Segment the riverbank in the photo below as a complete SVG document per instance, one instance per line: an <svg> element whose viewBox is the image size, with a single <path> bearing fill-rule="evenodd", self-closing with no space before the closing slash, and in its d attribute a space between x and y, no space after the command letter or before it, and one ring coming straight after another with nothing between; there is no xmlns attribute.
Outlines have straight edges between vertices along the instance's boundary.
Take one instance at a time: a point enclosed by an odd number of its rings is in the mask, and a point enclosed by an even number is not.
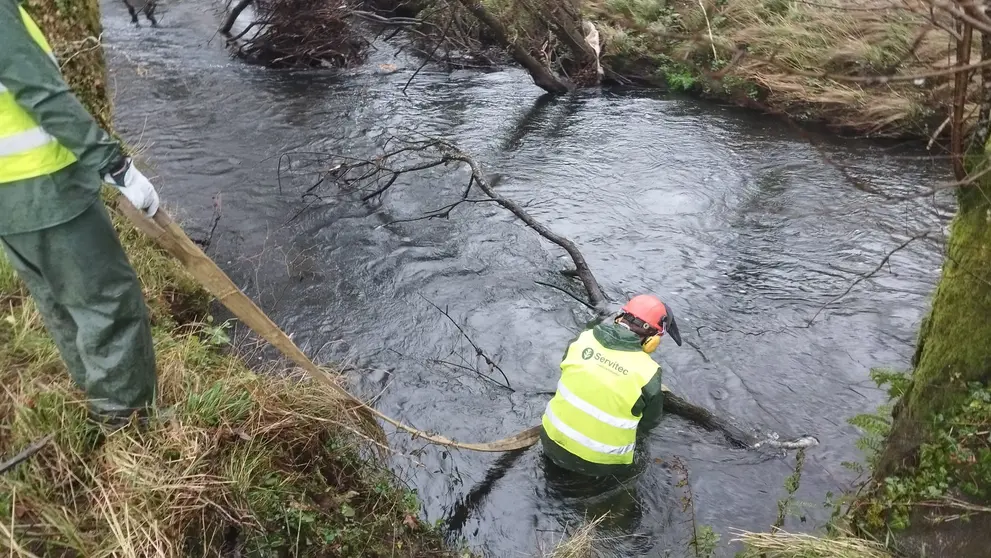
<svg viewBox="0 0 991 558"><path fill-rule="evenodd" d="M0 456L10 457L37 441L52 437L37 454L0 476L0 549L13 556L56 555L172 556L242 552L302 556L456 556L460 552L444 543L440 531L420 521L417 496L366 450L367 445L352 425L336 421L345 414L325 391L295 375L257 375L228 350L225 330L209 316L210 297L172 260L115 213L115 226L141 281L151 313L159 371L159 404L175 410L172 419L154 420L144 430L131 426L112 433L88 422L81 394L72 383L30 297L5 258L0 258L0 380L7 394L0 402ZM102 50L92 46L101 33L98 6L94 0L31 0L26 6L42 27L64 65L63 72L81 100L109 130L110 109Z"/></svg>
<svg viewBox="0 0 991 558"><path fill-rule="evenodd" d="M893 0L629 0L586 0L580 3L583 17L597 28L605 83L667 89L779 115L798 122L822 125L859 135L900 138L925 138L949 132L944 124L953 83L949 76L930 76L924 79L904 79L922 72L937 72L954 64L955 50L949 35L930 21L928 11ZM510 56L491 50L509 40L528 53L533 64L557 67L568 55L548 33L545 20L550 12L534 18L535 7L502 0L485 0L481 3L491 20L482 26L460 1L401 3L402 9L396 11L394 2L375 0L371 4L393 15L415 16L427 22L418 50L457 66L450 52L436 56L438 37L456 36L456 40L447 40L447 50L469 50L471 64L491 65L513 63ZM979 40L975 39L973 59L979 59ZM938 20L939 24L951 29L953 23ZM903 79L871 79L898 75ZM493 32L493 23L504 31ZM977 118L974 109L967 118ZM976 84L970 92L976 98Z"/></svg>
<svg viewBox="0 0 991 558"><path fill-rule="evenodd" d="M949 131L944 125L952 82L948 76L931 76L925 79L863 81L870 76L911 76L952 66L955 52L947 33L931 23L927 12L894 0L826 0L817 3L804 0L586 0L580 3L583 17L596 26L605 82L667 89L776 114L798 122L819 124L861 135L926 139ZM506 40L519 46L534 67L557 68L570 58L558 39L548 39L547 13L536 18L533 6L500 0L482 0L479 13L471 13L462 2L451 0L396 2L392 0L369 0L366 5L384 15L399 16L397 26L420 22L412 38L420 54L454 66L495 66L513 62ZM316 65L346 66L361 59L357 47L338 47L339 32L315 41L325 50L355 52L342 58L309 56L311 48L303 49ZM351 29L344 13L322 14L327 23ZM263 43L295 37L290 31L271 28ZM282 58L299 49L297 40L288 42L295 47L275 49ZM546 88L553 79L544 74L536 81ZM249 60L242 46L235 50ZM478 17L490 18L482 26Z"/></svg>
<svg viewBox="0 0 991 558"><path fill-rule="evenodd" d="M854 132L879 136L929 137L941 123L946 105L949 81L899 82L870 86L817 76L825 74L859 76L891 73L908 74L949 64L953 48L940 31L930 31L915 43L926 22L895 0L827 0L820 2L789 0L592 0L585 4L586 16L600 27L603 47L602 63L616 73L637 82L664 87L783 115L797 121L820 123ZM715 72L726 72L718 82L706 76Z"/></svg>

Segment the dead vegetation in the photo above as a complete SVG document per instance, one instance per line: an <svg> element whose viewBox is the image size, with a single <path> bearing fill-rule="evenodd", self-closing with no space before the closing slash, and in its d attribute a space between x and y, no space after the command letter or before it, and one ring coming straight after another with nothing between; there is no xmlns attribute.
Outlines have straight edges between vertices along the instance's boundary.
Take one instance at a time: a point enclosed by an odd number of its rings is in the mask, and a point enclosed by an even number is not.
<svg viewBox="0 0 991 558"><path fill-rule="evenodd" d="M594 544L599 540L596 534L596 531L601 523L606 519L604 515L593 519L583 524L569 536L564 537L551 552L543 554L548 558L590 558L593 554Z"/></svg>
<svg viewBox="0 0 991 558"><path fill-rule="evenodd" d="M26 297L5 260L0 262L0 292L5 293L0 323L0 382L5 388L0 403L0 456L12 456L36 441L51 436L50 444L0 476L0 549L11 556L214 556L237 551L266 555L283 552L296 556L448 556L439 536L418 521L419 505L414 497L358 449L365 443L349 424L339 423L340 403L318 384L301 380L297 375L258 375L219 350L227 341L222 328L207 322L178 325L157 307L155 336L160 378L159 406L169 409L142 429L133 424L115 433L89 422L83 397L71 383L31 298ZM135 261L147 290L160 287L155 280L171 262L158 256Z"/></svg>
<svg viewBox="0 0 991 558"><path fill-rule="evenodd" d="M949 68L955 64L952 17L937 10L931 13L927 0L592 0L585 9L601 26L604 39L604 63L638 80L664 80L670 88L728 97L800 120L818 120L863 132L884 135L931 135L947 115L953 80L947 75L916 80L885 81L883 76L906 75ZM838 76L864 78L858 83Z"/></svg>
<svg viewBox="0 0 991 558"><path fill-rule="evenodd" d="M669 88L723 98L802 121L818 121L869 134L895 136L930 136L945 132L953 84L946 70L957 64L956 39L961 35L955 12L964 4L931 0L589 0L441 0L403 1L371 0L337 4L296 0L230 0L232 17L247 6L254 14L232 32L232 20L222 26L238 55L271 65L346 66L360 62L372 36L403 37L403 49L419 53L425 64L432 61L452 67L495 66L511 59L528 71L537 86L556 94L601 82L661 84ZM979 92L975 83L967 96L966 121L978 121ZM976 37L970 47L977 59L984 41ZM919 74L918 79L886 79L895 75L906 77ZM991 25L991 20L981 13L973 16Z"/></svg>
<svg viewBox="0 0 991 558"><path fill-rule="evenodd" d="M357 7L345 2L294 0L228 0L229 15L219 30L227 37L228 44L235 55L251 62L264 64L273 67L349 67L363 61L369 41L351 21Z"/></svg>
<svg viewBox="0 0 991 558"><path fill-rule="evenodd" d="M891 554L882 545L851 536L841 536L825 538L812 535L779 531L771 533L759 533L740 531L734 541L744 543L747 549L741 554L741 558L891 558Z"/></svg>

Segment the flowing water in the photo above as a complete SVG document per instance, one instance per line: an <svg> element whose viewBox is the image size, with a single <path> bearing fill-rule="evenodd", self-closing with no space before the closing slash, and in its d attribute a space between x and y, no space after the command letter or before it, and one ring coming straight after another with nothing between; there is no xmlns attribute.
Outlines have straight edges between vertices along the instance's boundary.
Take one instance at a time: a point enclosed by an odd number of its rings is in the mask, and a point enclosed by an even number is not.
<svg viewBox="0 0 991 558"><path fill-rule="evenodd" d="M657 354L670 387L691 401L784 436L814 433L822 444L809 451L797 499L811 504L787 520L787 529L810 530L828 518L824 495L848 488L857 476L841 463L861 459L848 417L876 408L884 396L867 377L871 367L907 367L919 321L939 272L941 242L914 241L809 324L810 318L908 237L929 230L939 239L953 203L944 196L888 201L875 191L897 196L921 192L947 175L945 159L930 160L921 148L805 135L769 117L651 92L591 91L547 102L526 75L515 69L491 72L425 70L402 92L418 61L393 56L397 47L379 44L369 63L352 71L276 72L230 60L215 30L220 17L211 6L187 1L163 5L160 28L133 28L122 3L104 0L105 32L119 133L145 149L165 203L183 218L192 236L208 236L218 193L222 212L208 252L316 361L347 361L355 388L392 416L463 441L491 441L537 423L558 375L559 358L588 314L570 298L535 281L566 285L558 271L571 265L565 254L493 204L462 205L446 219L398 223L455 200L468 175L454 167L407 176L373 204L324 184L317 197L301 195L310 182L278 172L280 154L292 151L371 155L404 129L450 138L476 155L488 171L502 173L501 193L522 203L543 223L578 243L612 301L640 292L656 293L671 305L687 343L680 348L665 338ZM691 513L682 509L679 460L687 470L697 524L711 525L728 541L730 529L767 529L795 460L732 448L722 437L670 416L650 436L645 467L636 478L618 485L580 486L546 472L537 447L517 458L433 448L397 433L391 445L411 457L395 457L394 466L418 492L428 521L442 520L475 547L497 556L533 556L584 519L609 510L600 550L608 556L683 556L691 533ZM430 302L446 308L478 345L499 362L516 392L511 393L450 362L475 361L457 330ZM387 76L378 70L379 63L396 63L400 71ZM826 160L827 156L847 167L849 178Z"/></svg>

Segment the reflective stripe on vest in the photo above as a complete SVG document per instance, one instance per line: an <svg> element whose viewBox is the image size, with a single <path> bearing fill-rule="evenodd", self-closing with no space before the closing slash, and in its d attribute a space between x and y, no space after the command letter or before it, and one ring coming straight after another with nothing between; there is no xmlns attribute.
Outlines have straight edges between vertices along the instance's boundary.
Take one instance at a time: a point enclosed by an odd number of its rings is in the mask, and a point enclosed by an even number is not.
<svg viewBox="0 0 991 558"><path fill-rule="evenodd" d="M44 130L29 113L17 104L12 93L0 81L0 184L51 174L75 162L75 155ZM38 27L23 8L19 6L23 22L29 34L55 64L57 69L58 64L51 47Z"/></svg>
<svg viewBox="0 0 991 558"><path fill-rule="evenodd" d="M658 365L643 351L623 351L606 348L595 339L593 331L589 330L582 333L570 347L561 365L562 375L555 395L548 404L542 419L544 429L550 439L572 454L588 462L603 464L632 464L639 417L632 414L632 408L641 395L641 389L655 375Z"/></svg>

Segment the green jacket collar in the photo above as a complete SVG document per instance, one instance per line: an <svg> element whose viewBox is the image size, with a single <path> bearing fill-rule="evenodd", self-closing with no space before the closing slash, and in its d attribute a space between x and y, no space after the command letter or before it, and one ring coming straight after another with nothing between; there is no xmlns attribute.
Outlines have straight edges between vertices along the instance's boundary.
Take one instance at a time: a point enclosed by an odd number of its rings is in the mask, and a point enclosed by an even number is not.
<svg viewBox="0 0 991 558"><path fill-rule="evenodd" d="M598 342L608 349L626 351L642 351L639 337L629 330L622 326L612 323L601 323L593 327L593 335Z"/></svg>

